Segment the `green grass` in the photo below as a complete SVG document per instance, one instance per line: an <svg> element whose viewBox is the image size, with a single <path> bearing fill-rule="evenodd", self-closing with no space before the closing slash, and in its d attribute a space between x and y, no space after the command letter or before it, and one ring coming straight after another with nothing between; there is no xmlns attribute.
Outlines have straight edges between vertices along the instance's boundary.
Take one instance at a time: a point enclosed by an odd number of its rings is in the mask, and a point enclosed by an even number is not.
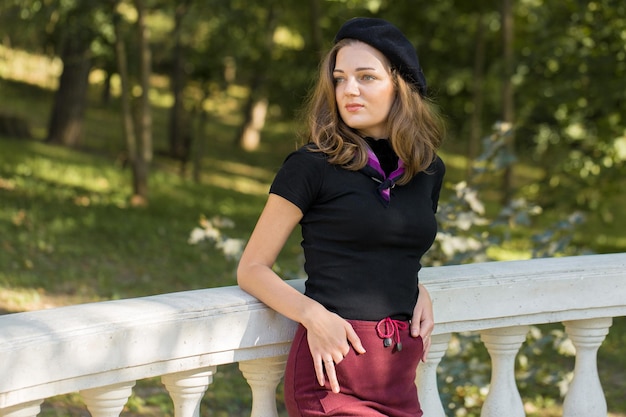
<svg viewBox="0 0 626 417"><path fill-rule="evenodd" d="M85 149L79 151L45 144L37 140L30 141L0 138L0 248L0 285L14 294L22 294L33 288L39 295L55 297L61 304L64 296L70 301L133 297L212 286L235 285L234 264L208 245L189 246L186 239L202 217L224 216L233 220L236 228L224 231L232 237L245 239L251 231L264 203L271 179L284 156L294 145L285 139L286 129L277 124L273 142L265 143L259 152L252 154L237 150L231 145L235 127L215 123L207 128L207 152L203 181L199 184L179 176L177 164L166 159L156 159L150 179L150 204L146 207L133 207L128 203L130 194L130 170L122 166L110 144L119 143L116 112L96 106L88 111L86 131L99 131L104 145L99 150L93 137L86 141ZM23 98L35 95L34 101L48 99L46 92L33 93L32 87L10 84L4 90L15 103L20 89L24 88ZM280 261L286 270L297 270L297 262L293 261L295 238ZM165 111L156 107L156 120L164 119ZM45 122L28 119L34 127L43 126ZM157 149L165 140L157 134L155 139Z"/></svg>
<svg viewBox="0 0 626 417"><path fill-rule="evenodd" d="M108 107L97 104L94 94L88 110L82 150L72 150L42 143L52 98L51 92L27 85L0 80L0 111L18 114L30 123L36 139L28 141L0 137L0 311L10 312L107 299L123 298L235 284L235 264L210 245L189 245L186 238L202 217L222 216L234 220L235 228L223 231L232 237L246 239L263 207L271 179L286 154L296 146L297 140L289 123L272 122L267 126L260 151L248 154L232 145L237 120L232 114L214 115L204 132L206 151L202 181L197 184L178 175L178 164L163 158L155 159L150 178L150 204L146 207L130 206L130 170L124 167L120 158L123 148L119 118L115 102ZM626 403L623 398L626 359L623 351L626 320L618 317L599 355L600 373L612 413L626 413ZM244 416L249 406L249 391L234 364L219 368L214 384L205 397L205 416ZM576 238L600 252L626 251L623 217L615 215L614 223L608 224L593 215ZM140 382L128 407L129 413L137 416L171 415L171 403L156 379ZM43 415L80 415L84 409L75 395L46 400ZM528 414L535 417L558 415L559 401L531 386L524 398L532 400L539 410ZM515 230L514 237L496 253L502 259L528 256L528 235L533 229ZM294 233L278 261L287 276L299 269L299 238ZM464 160L447 147L448 182L455 182L464 178ZM167 110L155 105L155 148L164 150ZM537 172L531 167L521 167L517 180L520 186L537 179ZM547 213L533 228L538 230L558 218L559 213ZM563 360L549 351L541 359L545 364ZM616 196L613 203L617 214L626 197ZM497 211L496 204L491 200L488 210Z"/></svg>
<svg viewBox="0 0 626 417"><path fill-rule="evenodd" d="M129 193L129 171L116 166L107 159L32 142L28 143L2 141L0 152L10 158L4 158L1 174L7 184L0 192L4 207L0 216L4 250L0 258L5 267L0 273L0 283L5 286L42 288L51 293L83 292L87 295L108 298L129 297L215 285L233 284L232 267L206 247L190 246L186 241L189 233L201 216L228 215L241 227L232 233L242 236L251 225L249 220L263 201L261 196L241 195L234 197L231 192L220 187L203 186L181 181L178 177L158 172L152 175L150 205L146 208L135 208L127 204Z"/></svg>

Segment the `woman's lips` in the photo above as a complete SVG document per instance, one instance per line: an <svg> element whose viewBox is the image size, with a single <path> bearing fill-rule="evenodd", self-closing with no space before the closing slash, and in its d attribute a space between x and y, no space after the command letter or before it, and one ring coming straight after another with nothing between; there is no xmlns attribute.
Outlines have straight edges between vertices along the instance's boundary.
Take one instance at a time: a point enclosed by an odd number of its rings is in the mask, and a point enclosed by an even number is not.
<svg viewBox="0 0 626 417"><path fill-rule="evenodd" d="M359 110L364 107L363 105L359 104L355 104L351 103L346 105L345 108L348 112L355 112Z"/></svg>

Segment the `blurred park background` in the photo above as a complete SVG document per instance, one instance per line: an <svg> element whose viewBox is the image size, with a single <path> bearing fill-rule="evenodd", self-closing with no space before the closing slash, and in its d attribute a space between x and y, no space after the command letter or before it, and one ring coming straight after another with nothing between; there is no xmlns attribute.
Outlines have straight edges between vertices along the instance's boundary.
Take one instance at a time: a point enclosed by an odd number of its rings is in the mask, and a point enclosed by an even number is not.
<svg viewBox="0 0 626 417"><path fill-rule="evenodd" d="M0 314L87 302L235 284L236 259L263 206L271 180L286 154L301 144L299 111L315 76L319 60L342 22L354 16L377 16L395 22L415 44L428 81L430 94L448 119L448 136L441 153L449 169L440 206L440 237L424 262L425 266L482 261L626 251L625 189L626 131L626 4L621 0L494 0L490 1L346 0L5 0L0 3ZM563 347L564 335L557 326L540 326L533 330L519 365L520 388L530 416L559 416L562 390L566 388L573 359ZM452 416L477 416L489 377L487 353L471 335L460 336L459 345L465 347L442 363L442 393ZM618 317L598 359L611 416L626 416L625 321ZM206 396L203 416L244 416L251 398L235 367L223 367ZM143 381L131 398L126 412L137 415L172 415L169 400L157 381ZM299 237L296 232L280 257L277 267L286 278L301 276ZM43 415L85 415L84 407L72 395L46 401ZM189 240L203 231L204 241Z"/></svg>

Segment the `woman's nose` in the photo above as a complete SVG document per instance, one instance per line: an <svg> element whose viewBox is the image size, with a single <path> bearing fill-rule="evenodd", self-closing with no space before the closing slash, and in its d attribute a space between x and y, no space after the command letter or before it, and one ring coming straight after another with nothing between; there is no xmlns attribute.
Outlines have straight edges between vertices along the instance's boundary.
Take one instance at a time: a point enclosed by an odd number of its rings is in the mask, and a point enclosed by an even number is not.
<svg viewBox="0 0 626 417"><path fill-rule="evenodd" d="M349 77L346 81L344 93L351 96L356 96L360 94L360 92L356 78L353 77Z"/></svg>

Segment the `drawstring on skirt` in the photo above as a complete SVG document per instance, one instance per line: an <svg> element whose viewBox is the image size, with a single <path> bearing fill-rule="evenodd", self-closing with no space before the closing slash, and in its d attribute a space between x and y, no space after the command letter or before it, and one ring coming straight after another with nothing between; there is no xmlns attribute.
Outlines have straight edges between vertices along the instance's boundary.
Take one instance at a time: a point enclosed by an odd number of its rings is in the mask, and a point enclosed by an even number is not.
<svg viewBox="0 0 626 417"><path fill-rule="evenodd" d="M376 326L376 331L378 336L383 339L383 343L384 347L390 347L395 341L395 347L398 351L402 351L402 344L400 338L400 330L406 330L408 327L408 323L404 321L392 319L390 317L386 317L378 322Z"/></svg>

